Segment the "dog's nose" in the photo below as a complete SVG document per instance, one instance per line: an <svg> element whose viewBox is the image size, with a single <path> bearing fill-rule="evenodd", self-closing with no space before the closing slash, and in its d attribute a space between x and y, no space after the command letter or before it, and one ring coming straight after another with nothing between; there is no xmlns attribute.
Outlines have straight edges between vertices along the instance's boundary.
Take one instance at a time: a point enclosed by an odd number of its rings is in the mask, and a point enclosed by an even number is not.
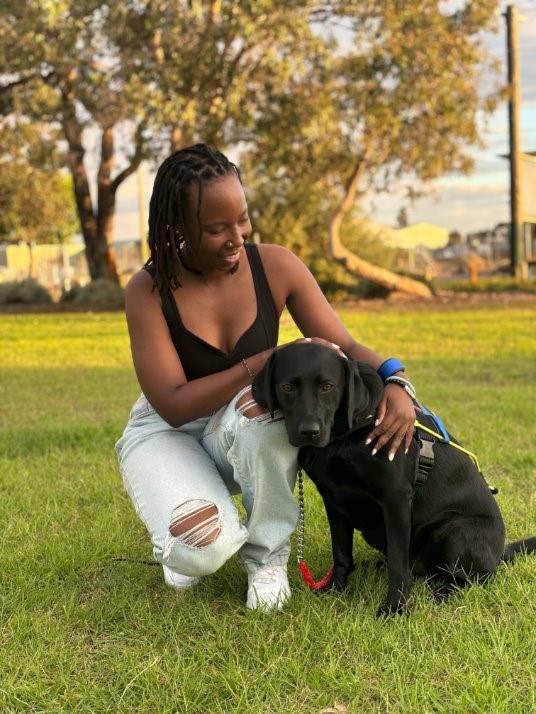
<svg viewBox="0 0 536 714"><path fill-rule="evenodd" d="M320 433L320 425L316 422L305 422L300 425L299 432L301 436L307 437L314 438L318 437Z"/></svg>

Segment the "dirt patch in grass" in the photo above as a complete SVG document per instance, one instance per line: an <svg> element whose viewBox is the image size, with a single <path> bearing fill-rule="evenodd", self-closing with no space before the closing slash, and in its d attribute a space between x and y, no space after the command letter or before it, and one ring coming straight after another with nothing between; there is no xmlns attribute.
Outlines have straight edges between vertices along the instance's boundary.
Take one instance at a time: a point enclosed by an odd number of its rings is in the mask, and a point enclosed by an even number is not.
<svg viewBox="0 0 536 714"><path fill-rule="evenodd" d="M479 293L475 292L448 292L444 291L430 298L426 298L400 293L393 293L384 299L378 299L347 301L336 303L333 307L347 309L382 311L389 308L398 309L406 308L416 310L470 308L501 306L523 306L536 308L536 293L502 292Z"/></svg>
<svg viewBox="0 0 536 714"><path fill-rule="evenodd" d="M493 292L485 293L444 291L430 298L419 297L397 292L390 294L387 298L379 299L364 299L344 301L333 303L335 308L381 311L387 308L430 309L445 309L469 307L491 307L495 305L536 307L536 293L508 292ZM66 302L29 305L20 303L0 305L0 314L27 314L116 312L122 312L124 308L103 304L89 306Z"/></svg>
<svg viewBox="0 0 536 714"><path fill-rule="evenodd" d="M91 306L74 303L47 303L30 305L30 304L15 303L11 304L4 304L0 305L0 314L47 314L84 313L107 312L119 312L124 311L124 308L118 308L117 305L113 306L104 304L92 305Z"/></svg>

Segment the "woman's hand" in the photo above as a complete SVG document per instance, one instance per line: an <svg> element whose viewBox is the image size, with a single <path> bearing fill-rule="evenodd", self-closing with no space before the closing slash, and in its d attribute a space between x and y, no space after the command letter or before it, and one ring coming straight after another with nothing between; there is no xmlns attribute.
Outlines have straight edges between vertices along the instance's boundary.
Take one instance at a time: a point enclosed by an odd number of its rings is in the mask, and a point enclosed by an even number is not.
<svg viewBox="0 0 536 714"><path fill-rule="evenodd" d="M385 388L377 410L377 417L374 430L369 435L366 442L367 444L375 442L372 452L374 456L383 446L390 442L389 453L389 460L393 460L396 453L401 444L404 443L406 454L410 446L414 431L415 411L413 402L409 395L397 384L387 384Z"/></svg>
<svg viewBox="0 0 536 714"><path fill-rule="evenodd" d="M295 340L294 339L294 343L311 343L311 342L324 345L333 349L337 351L339 355L347 359L347 355L341 350L340 346L334 343L324 339L320 337L302 337Z"/></svg>

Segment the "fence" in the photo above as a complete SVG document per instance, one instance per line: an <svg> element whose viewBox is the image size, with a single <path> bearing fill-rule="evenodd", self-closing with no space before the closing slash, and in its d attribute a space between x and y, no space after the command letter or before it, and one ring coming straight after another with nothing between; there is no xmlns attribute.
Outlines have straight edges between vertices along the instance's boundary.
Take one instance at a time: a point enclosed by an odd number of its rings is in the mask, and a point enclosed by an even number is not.
<svg viewBox="0 0 536 714"><path fill-rule="evenodd" d="M74 284L86 285L90 280L84 246L80 244L32 244L20 243L18 244L0 244L0 282L20 281L30 277L35 279L48 290L55 299L64 291L68 291ZM139 268L142 262L140 240L127 240L115 244L117 269L122 283L125 284L130 276Z"/></svg>

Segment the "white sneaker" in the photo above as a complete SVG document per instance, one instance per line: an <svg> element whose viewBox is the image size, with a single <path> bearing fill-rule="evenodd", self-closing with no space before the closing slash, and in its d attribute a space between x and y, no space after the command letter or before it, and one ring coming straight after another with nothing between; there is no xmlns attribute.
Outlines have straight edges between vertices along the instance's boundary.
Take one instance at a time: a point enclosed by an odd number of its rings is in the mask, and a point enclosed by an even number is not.
<svg viewBox="0 0 536 714"><path fill-rule="evenodd" d="M198 577L183 575L165 565L162 565L165 584L178 591L186 590L196 585L200 580Z"/></svg>
<svg viewBox="0 0 536 714"><path fill-rule="evenodd" d="M248 588L246 604L249 609L259 609L268 612L274 609L281 609L286 601L290 597L291 592L288 580L286 566L266 566L259 569L253 573L248 573Z"/></svg>

